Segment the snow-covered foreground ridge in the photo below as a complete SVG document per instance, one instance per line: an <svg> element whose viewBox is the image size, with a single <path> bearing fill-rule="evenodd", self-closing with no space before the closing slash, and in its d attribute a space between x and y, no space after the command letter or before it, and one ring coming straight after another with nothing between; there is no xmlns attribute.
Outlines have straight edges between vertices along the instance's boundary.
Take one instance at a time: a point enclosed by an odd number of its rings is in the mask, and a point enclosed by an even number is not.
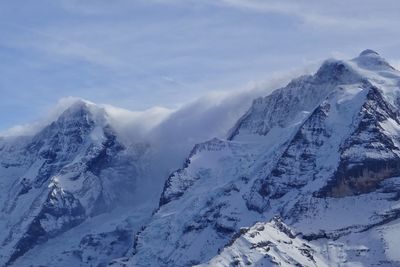
<svg viewBox="0 0 400 267"><path fill-rule="evenodd" d="M286 266L329 266L319 250L319 248L296 236L290 228L281 221L280 217L274 217L270 222L266 223L260 222L249 228L242 228L232 239L218 255L205 264L198 265L198 267L215 266L273 266L277 265Z"/></svg>
<svg viewBox="0 0 400 267"><path fill-rule="evenodd" d="M314 75L301 76L267 96L255 99L249 109L226 133L226 138L214 138L195 145L182 166L172 174L164 176L161 170L176 154L157 154L157 145L143 140L128 141L129 133L118 128L105 109L90 103L76 101L51 123L32 136L0 138L0 266L283 266L400 266L399 247L400 231L400 74L373 50L366 50L352 60L326 60Z"/></svg>

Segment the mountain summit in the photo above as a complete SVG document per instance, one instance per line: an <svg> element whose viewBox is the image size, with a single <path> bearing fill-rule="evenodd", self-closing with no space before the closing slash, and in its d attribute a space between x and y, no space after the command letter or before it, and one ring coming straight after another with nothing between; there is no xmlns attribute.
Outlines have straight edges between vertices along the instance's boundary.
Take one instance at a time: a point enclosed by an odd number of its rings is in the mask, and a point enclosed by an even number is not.
<svg viewBox="0 0 400 267"><path fill-rule="evenodd" d="M359 54L359 57L368 56L379 56L379 54L375 51L371 49L367 49L363 51Z"/></svg>

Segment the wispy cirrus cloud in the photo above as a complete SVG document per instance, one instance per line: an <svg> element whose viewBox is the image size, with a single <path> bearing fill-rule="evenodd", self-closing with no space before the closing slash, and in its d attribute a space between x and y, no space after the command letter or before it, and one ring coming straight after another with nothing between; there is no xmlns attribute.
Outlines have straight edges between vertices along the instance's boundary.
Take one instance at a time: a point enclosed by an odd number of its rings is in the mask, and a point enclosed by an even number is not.
<svg viewBox="0 0 400 267"><path fill-rule="evenodd" d="M246 0L219 0L221 3L235 7L248 9L257 12L269 12L278 13L299 18L302 22L307 24L325 27L347 27L343 30L355 29L378 28L386 27L393 23L393 19L397 20L397 11L390 7L397 6L397 2L393 0L375 1L368 0L366 1L355 0L345 1L336 1L330 2L311 0L312 1L303 0L297 1L293 0L285 1Z"/></svg>

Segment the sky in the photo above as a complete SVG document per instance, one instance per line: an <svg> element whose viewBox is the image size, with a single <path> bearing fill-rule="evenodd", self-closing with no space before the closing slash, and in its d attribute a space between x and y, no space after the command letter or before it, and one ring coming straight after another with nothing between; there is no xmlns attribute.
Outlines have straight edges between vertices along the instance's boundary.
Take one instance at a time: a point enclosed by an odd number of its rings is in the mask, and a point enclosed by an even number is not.
<svg viewBox="0 0 400 267"><path fill-rule="evenodd" d="M270 1L253 0L30 0L0 0L0 132L13 126L34 121L42 117L62 98L72 96L136 111L141 111L158 107L175 110L189 103L206 103L196 99L219 92L237 92L244 88L255 87L277 77L292 75L308 70L328 57L352 58L367 47L376 50L394 66L400 66L400 15L400 2L396 0L331 1L317 0Z"/></svg>

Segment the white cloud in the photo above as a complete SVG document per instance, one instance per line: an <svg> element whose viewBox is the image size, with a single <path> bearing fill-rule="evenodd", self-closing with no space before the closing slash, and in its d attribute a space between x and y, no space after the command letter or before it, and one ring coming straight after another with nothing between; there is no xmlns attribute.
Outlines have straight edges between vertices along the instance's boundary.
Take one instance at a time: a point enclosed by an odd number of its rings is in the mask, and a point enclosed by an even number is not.
<svg viewBox="0 0 400 267"><path fill-rule="evenodd" d="M161 107L155 107L142 111L132 111L116 107L109 105L100 105L104 107L108 116L108 120L112 126L118 133L123 142L128 143L134 142L147 141L148 134L171 114L173 110Z"/></svg>

